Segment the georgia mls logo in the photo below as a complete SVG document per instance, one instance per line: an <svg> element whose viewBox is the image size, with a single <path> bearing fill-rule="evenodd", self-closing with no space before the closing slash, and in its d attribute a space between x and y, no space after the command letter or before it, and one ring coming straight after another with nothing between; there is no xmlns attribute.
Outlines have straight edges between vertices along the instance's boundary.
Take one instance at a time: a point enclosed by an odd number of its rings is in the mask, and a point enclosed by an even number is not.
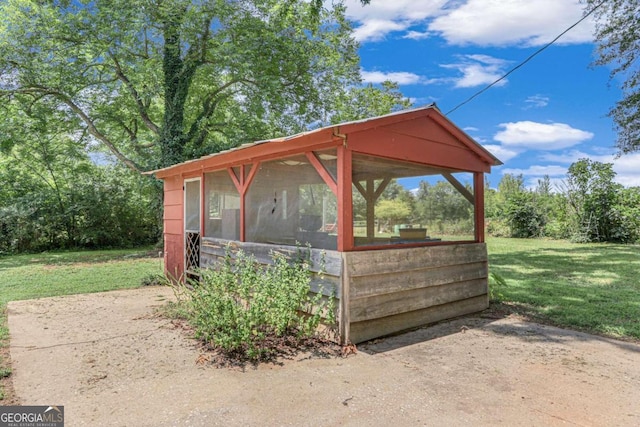
<svg viewBox="0 0 640 427"><path fill-rule="evenodd" d="M0 427L64 427L64 406L0 406Z"/></svg>

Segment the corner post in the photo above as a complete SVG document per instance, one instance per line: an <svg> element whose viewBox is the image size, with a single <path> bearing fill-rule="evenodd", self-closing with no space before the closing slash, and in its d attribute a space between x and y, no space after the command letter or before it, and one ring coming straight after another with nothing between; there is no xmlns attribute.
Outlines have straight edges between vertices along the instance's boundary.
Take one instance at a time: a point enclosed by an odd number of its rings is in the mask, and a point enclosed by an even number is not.
<svg viewBox="0 0 640 427"><path fill-rule="evenodd" d="M352 152L347 148L346 143L336 148L338 157L337 172L338 176L337 189L338 195L337 199L338 205L338 236L337 247L338 251L343 252L352 249L353 245L353 217L352 194Z"/></svg>
<svg viewBox="0 0 640 427"><path fill-rule="evenodd" d="M475 239L477 243L485 243L485 235L484 231L485 223L484 200L484 174L481 172L474 172L474 187L475 207L474 211L475 215Z"/></svg>

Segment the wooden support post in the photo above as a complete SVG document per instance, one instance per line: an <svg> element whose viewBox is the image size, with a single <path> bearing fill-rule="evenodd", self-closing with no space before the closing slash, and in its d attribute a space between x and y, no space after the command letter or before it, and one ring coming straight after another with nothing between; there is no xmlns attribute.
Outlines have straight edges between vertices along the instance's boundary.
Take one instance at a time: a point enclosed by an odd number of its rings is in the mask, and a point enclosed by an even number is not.
<svg viewBox="0 0 640 427"><path fill-rule="evenodd" d="M343 252L353 249L353 216L352 193L352 152L344 145L337 147L338 163L338 180L337 184L338 194L337 200L338 204L338 235L337 250Z"/></svg>
<svg viewBox="0 0 640 427"><path fill-rule="evenodd" d="M251 164L251 170L247 176L245 172L245 164L240 165L240 177L237 176L231 167L227 168L228 173L234 184L240 196L240 241L245 243L245 212L246 214L245 205L245 197L249 187L255 176L260 166L260 161Z"/></svg>
<svg viewBox="0 0 640 427"><path fill-rule="evenodd" d="M375 206L374 187L375 183L373 179L366 179L366 194L365 198L366 202L366 232L367 238L372 239L375 237Z"/></svg>
<svg viewBox="0 0 640 427"><path fill-rule="evenodd" d="M485 227L484 198L484 174L481 172L474 172L474 184L475 206L474 212L475 216L475 241L482 244L485 240L484 225Z"/></svg>

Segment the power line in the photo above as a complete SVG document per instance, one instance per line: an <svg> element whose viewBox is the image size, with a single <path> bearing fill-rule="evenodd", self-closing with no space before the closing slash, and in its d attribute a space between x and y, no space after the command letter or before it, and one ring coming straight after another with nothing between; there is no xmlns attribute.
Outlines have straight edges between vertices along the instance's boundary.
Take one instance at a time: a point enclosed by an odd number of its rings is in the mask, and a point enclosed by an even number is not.
<svg viewBox="0 0 640 427"><path fill-rule="evenodd" d="M552 45L565 34L578 25L587 18L606 2L608 0L604 0L593 8L580 19L561 33L548 43L539 49L499 78L488 85L476 93L447 112L445 115L446 116L468 103L498 83L523 66L540 53Z"/></svg>

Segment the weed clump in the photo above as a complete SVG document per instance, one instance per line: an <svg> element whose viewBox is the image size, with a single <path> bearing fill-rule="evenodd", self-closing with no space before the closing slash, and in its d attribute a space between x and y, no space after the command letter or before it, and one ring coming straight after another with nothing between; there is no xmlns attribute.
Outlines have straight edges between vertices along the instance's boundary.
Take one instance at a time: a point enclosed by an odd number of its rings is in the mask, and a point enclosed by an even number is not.
<svg viewBox="0 0 640 427"><path fill-rule="evenodd" d="M324 297L322 292L312 293L310 287L312 276L310 256L299 250L297 256L292 258L276 251L271 253L271 263L265 266L258 263L254 257L239 250L233 253L228 249L216 269L200 269L200 281L186 285L178 285L180 311L194 330L195 336L207 346L218 351L230 360L254 362L268 360L283 354L291 354L293 350L308 346L310 340L322 338L317 331L321 323L331 327L335 326L335 306L334 297Z"/></svg>

